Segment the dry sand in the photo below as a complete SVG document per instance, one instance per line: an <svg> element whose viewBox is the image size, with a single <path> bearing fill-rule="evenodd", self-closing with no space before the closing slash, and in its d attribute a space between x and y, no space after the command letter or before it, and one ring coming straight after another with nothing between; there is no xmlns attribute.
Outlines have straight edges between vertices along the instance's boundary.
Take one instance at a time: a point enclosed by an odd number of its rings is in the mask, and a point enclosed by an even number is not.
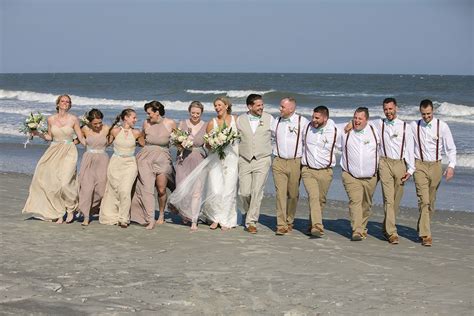
<svg viewBox="0 0 474 316"><path fill-rule="evenodd" d="M351 242L347 210L343 202L329 202L324 216L327 233L324 239L312 239L305 235L308 214L306 201L299 201L295 231L286 236L274 236L274 200L265 198L258 235L249 235L240 226L228 232L210 230L203 224L197 233L192 233L175 218L168 216L166 224L148 232L136 224L126 229L100 225L96 220L86 229L78 223L60 225L33 220L25 220L21 213L31 177L23 174L3 173L0 177L1 222L0 314L54 314L77 315L87 314L120 315L132 313L172 315L195 314L342 315L369 314L473 315L473 246L474 213L436 212L432 226L434 243L432 248L422 247L417 241L416 226L417 210L403 209L399 217L400 245L393 246L383 240L381 232L382 210L376 206L369 227L369 238L361 242Z"/></svg>

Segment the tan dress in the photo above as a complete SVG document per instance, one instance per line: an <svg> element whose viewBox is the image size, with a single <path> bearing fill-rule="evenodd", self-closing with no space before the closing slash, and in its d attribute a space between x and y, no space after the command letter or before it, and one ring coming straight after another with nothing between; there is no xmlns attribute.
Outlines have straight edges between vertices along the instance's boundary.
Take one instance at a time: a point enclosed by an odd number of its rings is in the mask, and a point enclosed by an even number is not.
<svg viewBox="0 0 474 316"><path fill-rule="evenodd" d="M131 210L131 221L141 224L147 224L152 222L155 218L155 187L156 175L165 174L168 179L168 188L174 191L174 170L169 149L169 140L171 132L162 122L148 126L145 130L145 137L146 145L137 155L138 173L138 177L133 198Z"/></svg>
<svg viewBox="0 0 474 316"><path fill-rule="evenodd" d="M79 203L78 210L83 213L85 219L89 218L91 212L93 213L97 213L102 199L104 195L107 179L107 170L109 159L109 157L105 151L107 140L106 134L98 134L92 133L86 138L87 150L83 155L78 180L79 178Z"/></svg>
<svg viewBox="0 0 474 316"><path fill-rule="evenodd" d="M134 155L136 141L130 129L127 136L122 128L114 140L114 153L110 159L107 171L107 182L105 192L100 206L99 221L102 224L113 225L121 223L128 224L130 220L131 193L133 185L137 175L137 166L136 159Z"/></svg>
<svg viewBox="0 0 474 316"><path fill-rule="evenodd" d="M76 210L78 202L78 187L76 177L76 167L78 154L76 147L72 142L74 133L73 127L64 126L64 127L51 126L51 131L53 139L50 145L37 164L33 178L30 186L28 198L22 212L31 214L35 217L45 220L53 220L63 217L66 212L72 212Z"/></svg>

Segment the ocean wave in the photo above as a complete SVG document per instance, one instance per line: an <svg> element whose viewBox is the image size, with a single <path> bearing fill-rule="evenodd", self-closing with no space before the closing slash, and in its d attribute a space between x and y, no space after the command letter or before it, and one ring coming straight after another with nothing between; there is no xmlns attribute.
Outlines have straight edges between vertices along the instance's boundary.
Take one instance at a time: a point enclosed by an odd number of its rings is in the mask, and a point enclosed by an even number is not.
<svg viewBox="0 0 474 316"><path fill-rule="evenodd" d="M445 102L440 102L434 101L435 111L435 113L447 116L457 117L462 116L474 116L474 107L470 106L456 104Z"/></svg>
<svg viewBox="0 0 474 316"><path fill-rule="evenodd" d="M245 98L250 94L257 94L264 95L273 92L275 92L275 90L258 91L250 90L199 90L189 89L185 92L192 94L206 94L221 95L225 95L230 98Z"/></svg>
<svg viewBox="0 0 474 316"><path fill-rule="evenodd" d="M311 92L300 93L298 94L307 95L313 95L327 97L384 97L387 95L385 94L378 94L362 92L351 92L331 91L309 91Z"/></svg>

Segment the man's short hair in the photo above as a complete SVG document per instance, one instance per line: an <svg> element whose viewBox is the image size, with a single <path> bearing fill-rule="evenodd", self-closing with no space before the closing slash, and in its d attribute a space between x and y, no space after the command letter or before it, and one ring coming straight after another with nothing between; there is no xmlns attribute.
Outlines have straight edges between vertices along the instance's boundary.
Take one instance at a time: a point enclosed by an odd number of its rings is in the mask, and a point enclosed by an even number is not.
<svg viewBox="0 0 474 316"><path fill-rule="evenodd" d="M313 112L315 113L319 113L327 117L329 117L329 110L326 106L320 105L322 106L318 106L314 108Z"/></svg>
<svg viewBox="0 0 474 316"><path fill-rule="evenodd" d="M367 107L358 107L355 111L355 113L358 113L363 112L365 115L368 121L369 117L369 111Z"/></svg>
<svg viewBox="0 0 474 316"><path fill-rule="evenodd" d="M390 98L386 98L383 100L383 104L394 103L396 106L397 104L397 102L395 98L389 97Z"/></svg>
<svg viewBox="0 0 474 316"><path fill-rule="evenodd" d="M247 97L246 102L246 104L249 105L253 105L253 103L257 100L263 100L263 97L261 95L257 94L251 94Z"/></svg>
<svg viewBox="0 0 474 316"><path fill-rule="evenodd" d="M420 110L423 108L427 108L429 107L433 108L433 104L431 100L427 99L425 99L420 102L420 107L419 105Z"/></svg>

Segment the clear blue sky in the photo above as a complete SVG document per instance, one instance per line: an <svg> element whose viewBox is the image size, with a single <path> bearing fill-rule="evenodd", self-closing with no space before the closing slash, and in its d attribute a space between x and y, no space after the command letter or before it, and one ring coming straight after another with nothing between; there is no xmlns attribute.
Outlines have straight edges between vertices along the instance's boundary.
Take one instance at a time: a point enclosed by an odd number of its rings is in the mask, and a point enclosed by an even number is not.
<svg viewBox="0 0 474 316"><path fill-rule="evenodd" d="M330 0L322 1L284 0L193 0L168 0L0 0L0 72L282 72L337 73L379 73L474 74L473 57L473 40L474 0Z"/></svg>

